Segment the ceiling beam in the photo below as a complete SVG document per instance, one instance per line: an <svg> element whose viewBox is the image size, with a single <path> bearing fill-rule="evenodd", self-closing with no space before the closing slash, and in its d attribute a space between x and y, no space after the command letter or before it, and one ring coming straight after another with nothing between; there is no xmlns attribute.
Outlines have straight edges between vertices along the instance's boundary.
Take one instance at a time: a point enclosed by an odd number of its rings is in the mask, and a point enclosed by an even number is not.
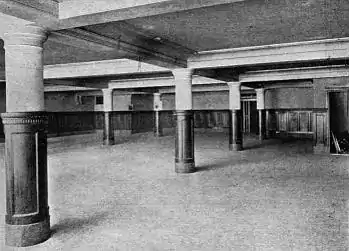
<svg viewBox="0 0 349 251"><path fill-rule="evenodd" d="M229 92L229 88L228 85L217 84L213 84L209 85L210 84L202 86L201 85L197 85L192 87L192 92L223 92L221 91ZM159 89L159 93L164 94L174 94L175 92L175 87L164 87ZM249 87L242 86L241 88L242 94L254 92L255 91L251 88L247 88Z"/></svg>
<svg viewBox="0 0 349 251"><path fill-rule="evenodd" d="M145 63L138 62L133 60L125 59L116 59L114 60L94 61L90 62L72 63L66 64L48 65L44 66L44 78L47 79L77 78L81 78L107 76L120 75L141 74L154 73L165 73L171 71L168 69Z"/></svg>
<svg viewBox="0 0 349 251"><path fill-rule="evenodd" d="M168 77L157 77L151 78L133 79L119 80L115 80L109 81L109 88L119 89L136 88L157 87L164 87L175 86L175 84L174 80L172 76ZM193 76L192 84L195 85L219 84L226 83L221 81L204 77L198 76Z"/></svg>
<svg viewBox="0 0 349 251"><path fill-rule="evenodd" d="M163 67L171 68L186 67L186 60L181 59L172 57L159 52L138 46L128 43L120 39L114 39L104 36L79 28L75 28L70 30L54 31L50 33L49 39L52 41L78 47L79 48L86 48L93 49L97 51L104 50L118 50L123 52L127 58L139 60L143 62L147 62L153 64Z"/></svg>
<svg viewBox="0 0 349 251"><path fill-rule="evenodd" d="M229 49L201 52L188 58L188 67L197 69L208 68L214 68L235 67L248 66L271 65L296 63L307 62L328 61L333 60L344 59L344 60L349 58L349 37L342 38L300 42L279 44L260 46Z"/></svg>
<svg viewBox="0 0 349 251"><path fill-rule="evenodd" d="M0 0L0 13L38 24L44 27L56 27L59 25L59 21L58 17L59 15L58 2L51 0Z"/></svg>
<svg viewBox="0 0 349 251"><path fill-rule="evenodd" d="M47 85L49 86L44 86L44 92L66 92L89 91L100 91L100 89L94 88L85 87L75 86L57 85Z"/></svg>
<svg viewBox="0 0 349 251"><path fill-rule="evenodd" d="M216 5L227 4L244 1L246 0L129 0L125 1L103 0L99 1L89 0L73 0L69 1L64 1L59 4L60 14L60 20L59 25L54 29L63 29L86 26L91 25L110 22L133 19L136 18L163 14L214 6Z"/></svg>
<svg viewBox="0 0 349 251"><path fill-rule="evenodd" d="M292 80L299 80L320 78L343 77L349 77L349 66L343 65L338 66L334 66L312 67L305 68L283 69L275 70L257 71L253 71L244 73L239 75L240 82L244 83L257 82L283 81Z"/></svg>

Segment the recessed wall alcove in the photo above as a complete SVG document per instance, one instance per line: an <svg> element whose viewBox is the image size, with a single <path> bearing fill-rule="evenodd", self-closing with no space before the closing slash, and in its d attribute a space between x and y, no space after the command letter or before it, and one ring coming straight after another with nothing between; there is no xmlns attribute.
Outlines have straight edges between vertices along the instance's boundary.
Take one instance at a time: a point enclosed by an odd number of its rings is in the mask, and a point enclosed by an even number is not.
<svg viewBox="0 0 349 251"><path fill-rule="evenodd" d="M329 128L330 142L330 153L349 153L349 85L348 87L336 88L327 88L328 93L327 97L328 97Z"/></svg>

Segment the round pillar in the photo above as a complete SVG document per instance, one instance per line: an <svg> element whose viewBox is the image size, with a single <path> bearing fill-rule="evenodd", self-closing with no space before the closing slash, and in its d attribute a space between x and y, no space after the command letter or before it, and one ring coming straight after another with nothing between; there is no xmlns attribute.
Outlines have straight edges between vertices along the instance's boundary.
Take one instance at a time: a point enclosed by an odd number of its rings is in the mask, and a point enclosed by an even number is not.
<svg viewBox="0 0 349 251"><path fill-rule="evenodd" d="M162 108L162 104L161 100L160 93L154 93L154 134L157 138L158 137L162 136L162 130L160 116L160 111Z"/></svg>
<svg viewBox="0 0 349 251"><path fill-rule="evenodd" d="M230 118L229 137L229 150L234 151L239 151L243 150L243 144L242 125L242 114L241 110L231 110L230 114Z"/></svg>
<svg viewBox="0 0 349 251"><path fill-rule="evenodd" d="M229 138L229 150L234 151L238 151L243 150L243 144L242 123L241 100L241 95L240 91L241 87L241 83L239 82L230 82L228 83L229 89L229 103L230 115Z"/></svg>
<svg viewBox="0 0 349 251"><path fill-rule="evenodd" d="M103 95L104 118L104 120L103 141L104 145L114 145L114 130L112 121L113 101L113 89L102 89Z"/></svg>
<svg viewBox="0 0 349 251"><path fill-rule="evenodd" d="M50 236L50 222L48 202L47 175L47 116L44 109L43 58L43 44L47 37L45 30L36 26L28 25L6 34L4 38L6 81L6 106L7 112L1 115L4 124L5 136L6 196L5 237L6 245L19 247L32 246L47 240Z"/></svg>
<svg viewBox="0 0 349 251"><path fill-rule="evenodd" d="M266 110L265 115L265 138L268 139L271 137L270 132L270 114L269 110Z"/></svg>
<svg viewBox="0 0 349 251"><path fill-rule="evenodd" d="M256 88L256 93L257 107L259 115L259 140L262 141L265 139L266 131L266 122L265 103L265 92L263 88L258 88L257 90Z"/></svg>
<svg viewBox="0 0 349 251"><path fill-rule="evenodd" d="M175 154L175 171L178 173L190 173L195 171L194 147L193 112L189 110L184 110L182 111L176 111L174 115L176 116L176 140L175 147L176 145Z"/></svg>
<svg viewBox="0 0 349 251"><path fill-rule="evenodd" d="M265 127L266 118L265 120L266 114L264 109L262 110L263 109L259 110L258 109L259 119L259 140L262 141L266 138L266 125Z"/></svg>
<svg viewBox="0 0 349 251"><path fill-rule="evenodd" d="M175 157L175 171L178 173L190 173L195 171L194 148L194 125L193 121L192 100L192 79L193 69L175 69L173 73L175 81L175 91L176 111L174 114L177 120L176 125Z"/></svg>

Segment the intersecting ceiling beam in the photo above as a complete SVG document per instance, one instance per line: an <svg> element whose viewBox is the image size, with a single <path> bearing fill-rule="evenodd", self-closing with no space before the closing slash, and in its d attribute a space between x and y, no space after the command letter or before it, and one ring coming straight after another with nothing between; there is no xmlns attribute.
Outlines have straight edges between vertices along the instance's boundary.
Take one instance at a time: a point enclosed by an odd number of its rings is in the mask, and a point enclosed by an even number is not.
<svg viewBox="0 0 349 251"><path fill-rule="evenodd" d="M246 0L121 0L117 1L113 0L71 0L67 1L45 0L0 0L0 13L6 14L32 22L52 30L59 30L80 27L97 24L118 21L127 20L136 18L176 12L213 6L223 4L245 1Z"/></svg>
<svg viewBox="0 0 349 251"><path fill-rule="evenodd" d="M218 5L244 1L246 0L123 0L119 1L109 0L102 0L98 1L90 0L71 0L69 1L64 1L59 4L60 14L60 19L58 27L54 27L57 29L64 29L84 26L102 23L118 21L163 14L189 10Z"/></svg>
<svg viewBox="0 0 349 251"><path fill-rule="evenodd" d="M149 63L163 67L169 68L186 67L186 60L181 59L172 57L162 53L128 43L120 39L117 40L94 33L93 32L78 28L73 29L58 31L51 32L49 39L56 42L66 44L80 48L86 48L87 45L89 49L98 51L103 50L103 51L108 50L114 51L117 50L124 53L124 57L131 59L141 60L143 62Z"/></svg>
<svg viewBox="0 0 349 251"><path fill-rule="evenodd" d="M58 14L59 16L58 7L58 2L51 0L0 0L0 14L4 14L24 20L35 23L44 27L57 27L59 23Z"/></svg>
<svg viewBox="0 0 349 251"><path fill-rule="evenodd" d="M349 37L342 38L309 41L299 42L278 44L258 46L208 51L206 52L200 52L196 55L194 55L188 59L188 67L193 68L216 68L250 66L284 64L319 61L321 60L328 61L341 59L345 60L349 59Z"/></svg>
<svg viewBox="0 0 349 251"><path fill-rule="evenodd" d="M110 60L76 63L62 64L52 65L46 65L44 68L44 79L62 79L75 78L82 77L82 78L103 76L122 75L128 74L151 73L160 73L169 72L168 69L144 63L137 62L132 60L124 59L118 59L114 60Z"/></svg>

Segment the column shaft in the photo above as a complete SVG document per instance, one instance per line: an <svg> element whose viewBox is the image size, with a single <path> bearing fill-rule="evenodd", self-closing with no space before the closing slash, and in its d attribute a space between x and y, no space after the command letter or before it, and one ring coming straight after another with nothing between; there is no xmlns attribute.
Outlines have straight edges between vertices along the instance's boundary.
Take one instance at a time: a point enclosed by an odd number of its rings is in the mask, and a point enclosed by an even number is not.
<svg viewBox="0 0 349 251"><path fill-rule="evenodd" d="M6 245L22 247L35 245L48 239L50 235L50 222L48 202L47 175L47 116L44 110L43 60L43 43L46 39L46 33L42 28L34 26L26 26L16 31L6 34L4 41L5 47L6 93L7 97L6 102L7 113L2 113L5 135L6 197L5 238Z"/></svg>
<svg viewBox="0 0 349 251"><path fill-rule="evenodd" d="M266 127L265 122L265 116L266 118L265 111L265 90L262 88L258 88L260 89L256 89L257 108L258 109L259 117L259 140L261 141L266 138L265 137L266 132L265 131Z"/></svg>
<svg viewBox="0 0 349 251"><path fill-rule="evenodd" d="M112 115L113 107L113 89L102 89L103 95L104 118L104 120L103 141L104 145L114 145L114 130L112 121L114 120L112 119L113 113Z"/></svg>
<svg viewBox="0 0 349 251"><path fill-rule="evenodd" d="M266 115L265 117L265 110L258 110L259 116L259 140L261 141L265 139L266 132L265 119Z"/></svg>
<svg viewBox="0 0 349 251"><path fill-rule="evenodd" d="M160 96L160 93L154 93L154 134L157 138L158 137L162 136L162 130L160 116L160 111L162 108L162 104Z"/></svg>
<svg viewBox="0 0 349 251"><path fill-rule="evenodd" d="M188 110L178 111L178 109L175 113L176 119L176 140L175 147L176 145L175 154L175 171L178 173L186 173L195 172L194 146L194 140L193 119L193 115L192 111Z"/></svg>
<svg viewBox="0 0 349 251"><path fill-rule="evenodd" d="M241 95L240 90L241 84L238 82L230 82L232 83L228 83L229 89L229 101L230 115L229 138L229 149L232 151L238 151L243 150L243 137L242 128L243 130L242 122L241 99Z"/></svg>
<svg viewBox="0 0 349 251"><path fill-rule="evenodd" d="M240 110L231 110L230 114L230 118L229 137L229 149L232 151L239 151L243 150L243 144L242 125L242 111Z"/></svg>
<svg viewBox="0 0 349 251"><path fill-rule="evenodd" d="M155 113L154 116L155 116L154 123L155 123L154 134L156 137L161 137L163 133L162 130L160 119L160 112L159 110L155 110L154 113Z"/></svg>
<svg viewBox="0 0 349 251"><path fill-rule="evenodd" d="M113 145L114 143L114 133L112 119L112 112L110 111L105 111L104 114L104 124L103 139L104 145Z"/></svg>
<svg viewBox="0 0 349 251"><path fill-rule="evenodd" d="M192 100L192 77L193 69L179 69L173 71L174 79L175 79L176 111L173 116L176 116L176 129L175 152L175 171L178 173L190 173L195 171L194 146L194 127L193 123Z"/></svg>
<svg viewBox="0 0 349 251"><path fill-rule="evenodd" d="M269 110L266 110L265 119L265 127L266 129L265 128L266 133L265 136L268 140L270 137L270 114Z"/></svg>

